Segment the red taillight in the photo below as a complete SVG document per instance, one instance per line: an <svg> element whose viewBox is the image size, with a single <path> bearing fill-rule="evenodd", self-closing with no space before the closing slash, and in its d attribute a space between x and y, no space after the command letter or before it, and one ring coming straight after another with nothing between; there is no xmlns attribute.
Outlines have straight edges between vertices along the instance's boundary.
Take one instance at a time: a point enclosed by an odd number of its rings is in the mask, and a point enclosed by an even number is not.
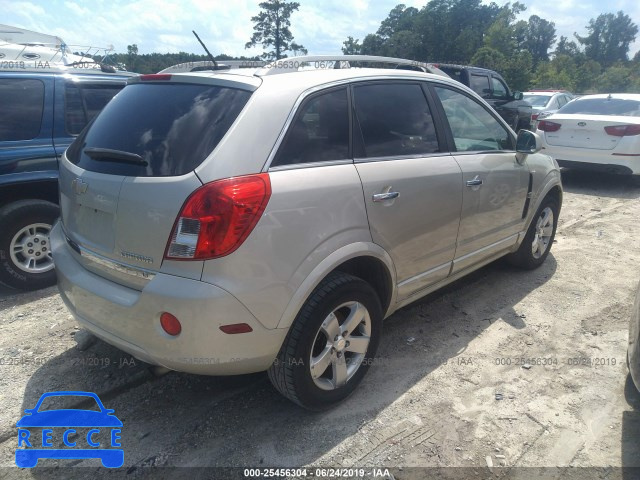
<svg viewBox="0 0 640 480"><path fill-rule="evenodd" d="M146 74L144 75L140 75L140 80L143 81L166 81L171 80L172 76L171 74Z"/></svg>
<svg viewBox="0 0 640 480"><path fill-rule="evenodd" d="M545 120L541 120L536 127L540 130L547 132L553 132L557 131L561 128L561 124Z"/></svg>
<svg viewBox="0 0 640 480"><path fill-rule="evenodd" d="M220 330L227 334L237 334L253 332L251 326L245 323L241 323L239 324L232 324L220 326Z"/></svg>
<svg viewBox="0 0 640 480"><path fill-rule="evenodd" d="M160 317L160 322L163 329L168 335L176 336L181 333L181 324L177 318L173 315L167 312L163 312Z"/></svg>
<svg viewBox="0 0 640 480"><path fill-rule="evenodd" d="M536 120L538 119L539 113L534 113L531 115L531 119L535 121Z"/></svg>
<svg viewBox="0 0 640 480"><path fill-rule="evenodd" d="M627 136L631 136L640 135L640 124L632 124L630 125L624 125L608 126L604 127L605 132L609 135L621 137Z"/></svg>
<svg viewBox="0 0 640 480"><path fill-rule="evenodd" d="M249 235L264 211L271 195L270 175L264 173L240 177L235 177L212 182L201 187L188 198L178 216L166 249L165 259L209 259L228 255L237 249Z"/></svg>

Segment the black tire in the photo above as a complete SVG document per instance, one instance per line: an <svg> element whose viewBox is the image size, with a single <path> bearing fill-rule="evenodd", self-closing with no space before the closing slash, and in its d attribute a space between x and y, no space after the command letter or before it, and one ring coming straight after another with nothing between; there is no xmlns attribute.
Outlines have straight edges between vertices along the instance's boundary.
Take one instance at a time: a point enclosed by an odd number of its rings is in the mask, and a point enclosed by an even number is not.
<svg viewBox="0 0 640 480"><path fill-rule="evenodd" d="M37 272L35 268L31 268L32 271L26 271L17 264L11 256L10 247L14 238L21 230L30 225L47 225L49 230L59 215L59 207L51 202L40 200L22 200L7 205L0 209L0 282L17 289L26 290L35 290L56 284L56 274L52 267L46 271ZM46 252L42 252L43 257L51 252L47 241L45 246L40 248L46 248Z"/></svg>
<svg viewBox="0 0 640 480"><path fill-rule="evenodd" d="M518 250L506 257L508 262L515 266L525 269L534 269L540 266L544 262L548 255L554 240L557 226L559 211L559 205L556 199L552 197L546 197L541 204L533 218L525 236ZM552 230L544 251L539 255L534 254L533 249L533 243L536 238L536 234L539 221L544 221L544 212L548 209L553 213Z"/></svg>
<svg viewBox="0 0 640 480"><path fill-rule="evenodd" d="M312 293L296 317L276 359L267 373L275 388L287 398L305 408L317 411L326 409L343 400L352 393L365 375L375 356L382 332L382 310L378 296L370 285L359 278L340 272L336 272L331 274L320 283ZM339 323L342 310L337 308L345 304L357 302L367 310L370 323L369 343L364 354L355 362L349 363L351 353L345 350L341 357L346 364L358 366L344 384L331 390L320 388L316 382L320 381L329 382L325 379L315 380L311 373L311 356L315 346L321 345L325 342L321 328L334 312ZM333 365L329 364L325 373L330 376ZM364 323L358 323L358 329L363 328ZM345 339L355 337L344 334ZM324 348L329 348L328 339Z"/></svg>

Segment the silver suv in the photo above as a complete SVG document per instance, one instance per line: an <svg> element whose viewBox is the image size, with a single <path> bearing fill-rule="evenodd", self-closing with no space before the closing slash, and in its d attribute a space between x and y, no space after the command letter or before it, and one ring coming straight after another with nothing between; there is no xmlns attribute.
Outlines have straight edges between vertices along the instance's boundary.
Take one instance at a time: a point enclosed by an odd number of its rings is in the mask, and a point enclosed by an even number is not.
<svg viewBox="0 0 640 480"><path fill-rule="evenodd" d="M60 163L61 218L52 231L51 240L62 298L79 322L98 337L145 361L179 371L217 375L240 374L267 370L276 389L295 402L310 409L323 409L349 395L366 374L381 339L383 320L398 309L506 254L513 264L532 269L544 262L552 245L562 200L559 168L549 156L538 154L540 138L525 130L518 135L474 92L446 76L402 69L366 68L309 68L314 58L287 59L300 70L276 65L257 70L145 75L132 79L67 150Z"/></svg>

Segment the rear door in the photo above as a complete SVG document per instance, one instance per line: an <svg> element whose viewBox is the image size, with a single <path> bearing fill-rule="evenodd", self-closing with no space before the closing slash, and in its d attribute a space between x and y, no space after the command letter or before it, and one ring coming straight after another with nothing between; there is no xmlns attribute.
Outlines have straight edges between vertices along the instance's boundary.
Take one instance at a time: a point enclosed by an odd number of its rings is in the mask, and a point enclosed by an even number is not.
<svg viewBox="0 0 640 480"><path fill-rule="evenodd" d="M0 80L0 183L14 184L22 180L32 180L30 172L46 172L54 182L57 175L57 161L52 141L54 78L49 75L42 76L27 74L15 74L6 73ZM41 179L44 175L40 173L36 176Z"/></svg>
<svg viewBox="0 0 640 480"><path fill-rule="evenodd" d="M490 110L466 93L449 86L434 86L434 96L439 99L442 114L447 120L453 154L462 170L463 205L452 274L462 270L515 243L524 221L524 209L529 187L529 171L527 166L516 162L515 139Z"/></svg>
<svg viewBox="0 0 640 480"><path fill-rule="evenodd" d="M94 272L133 287L140 286L139 280L122 273L122 264L155 271L160 268L168 240L178 213L188 196L202 184L193 170L205 160L225 134L252 94L245 88L232 88L211 84L167 82L160 80L134 83L128 86L110 102L89 128L83 131L65 153L60 170L61 214L65 231L82 264ZM200 279L202 262L173 262L177 274Z"/></svg>
<svg viewBox="0 0 640 480"><path fill-rule="evenodd" d="M438 131L427 92L422 84L415 82L390 82L353 85L353 97L356 116L354 142L356 167L362 182L370 227L373 240L387 251L394 261L398 283L398 301L448 276L454 255L462 202L462 173L454 158L444 147L445 138Z"/></svg>

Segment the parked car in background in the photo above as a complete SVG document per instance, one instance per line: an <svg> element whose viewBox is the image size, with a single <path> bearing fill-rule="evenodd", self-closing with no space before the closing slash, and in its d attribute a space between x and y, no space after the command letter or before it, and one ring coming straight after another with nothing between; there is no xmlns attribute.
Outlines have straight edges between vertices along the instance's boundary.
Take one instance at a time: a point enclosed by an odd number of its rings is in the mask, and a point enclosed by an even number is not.
<svg viewBox="0 0 640 480"><path fill-rule="evenodd" d="M572 101L553 114L538 122L537 129L543 139L545 152L553 157L561 167L588 169L621 174L640 174L640 94L626 94L615 94L586 95Z"/></svg>
<svg viewBox="0 0 640 480"><path fill-rule="evenodd" d="M531 104L533 110L532 117L532 121L535 122L548 116L553 113L573 99L575 97L568 92L560 90L536 90L534 91L524 92L523 99L524 100Z"/></svg>
<svg viewBox="0 0 640 480"><path fill-rule="evenodd" d="M477 93L501 115L513 130L517 132L521 129L532 129L532 109L531 104L523 100L523 92L512 91L500 74L492 70L477 67L447 64L433 64L451 77L467 86Z"/></svg>
<svg viewBox="0 0 640 480"><path fill-rule="evenodd" d="M230 375L268 370L273 385L290 400L310 409L321 409L345 398L354 390L373 361L382 332L382 320L400 308L502 256L526 270L539 267L550 254L562 201L560 173L550 156L539 154L541 138L526 130L517 135L476 93L448 77L403 69L333 68L301 71L278 65L257 70L143 75L128 84L63 154L60 169L61 215L51 234L61 296L80 324L108 342L145 361L175 370L201 374ZM317 56L286 59L293 65L316 62ZM349 56L339 56L337 62L351 61Z"/></svg>
<svg viewBox="0 0 640 480"><path fill-rule="evenodd" d="M630 375L636 387L640 392L640 285L639 283L635 298L635 301L631 315L628 342L628 356L627 356Z"/></svg>
<svg viewBox="0 0 640 480"><path fill-rule="evenodd" d="M107 73L98 68L73 68L54 64L32 67L38 63L2 62L18 68L0 68L0 204L0 282L15 288L30 290L53 285L56 279L48 237L53 222L58 216L58 159L73 140L117 92L123 88L131 74L125 72Z"/></svg>

